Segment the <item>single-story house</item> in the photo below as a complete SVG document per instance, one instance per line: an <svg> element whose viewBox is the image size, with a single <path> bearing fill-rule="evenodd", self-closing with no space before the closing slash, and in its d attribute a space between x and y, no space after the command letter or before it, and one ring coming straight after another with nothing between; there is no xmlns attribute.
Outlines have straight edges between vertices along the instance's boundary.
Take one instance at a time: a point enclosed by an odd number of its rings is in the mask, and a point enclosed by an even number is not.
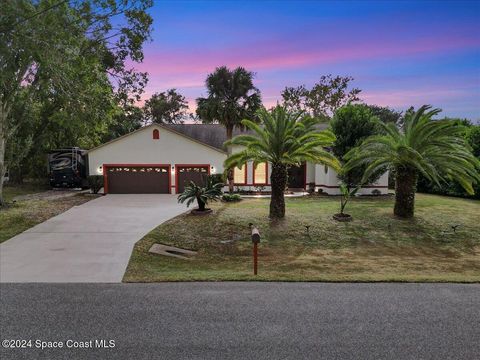
<svg viewBox="0 0 480 360"><path fill-rule="evenodd" d="M182 192L186 184L191 180L198 181L208 174L216 174L224 172L223 163L228 155L223 145L226 139L226 132L223 126L215 124L187 124L165 125L152 124L99 146L88 151L88 166L90 175L104 175L104 193L166 193L177 194ZM328 194L339 194L339 184L335 171L324 165L307 162L301 165L289 168L289 188L298 190L319 189ZM242 190L270 191L270 164L258 164L248 163L240 169L234 168L234 188ZM388 175L384 174L376 183L362 188L360 194L386 194L388 190ZM240 134L241 130L235 130L234 136Z"/></svg>

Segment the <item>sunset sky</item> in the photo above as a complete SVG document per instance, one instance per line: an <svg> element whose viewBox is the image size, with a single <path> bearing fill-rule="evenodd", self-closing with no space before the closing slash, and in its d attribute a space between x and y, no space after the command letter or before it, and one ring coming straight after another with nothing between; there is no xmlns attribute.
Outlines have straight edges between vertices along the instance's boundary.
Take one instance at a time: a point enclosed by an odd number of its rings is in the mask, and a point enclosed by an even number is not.
<svg viewBox="0 0 480 360"><path fill-rule="evenodd" d="M444 110L443 115L480 120L480 2L417 1L413 2L395 1L376 2L268 1L155 1L155 7L150 11L154 18L153 41L145 46L145 61L135 67L150 74L145 96L174 87L187 97L193 109L196 98L206 94L204 83L207 74L223 64L231 67L242 66L256 73L255 84L261 91L265 106L275 104L284 86L311 85L323 74L348 75L355 77L354 85L362 90L361 98L367 103L388 106L401 110L413 105L431 104Z"/></svg>

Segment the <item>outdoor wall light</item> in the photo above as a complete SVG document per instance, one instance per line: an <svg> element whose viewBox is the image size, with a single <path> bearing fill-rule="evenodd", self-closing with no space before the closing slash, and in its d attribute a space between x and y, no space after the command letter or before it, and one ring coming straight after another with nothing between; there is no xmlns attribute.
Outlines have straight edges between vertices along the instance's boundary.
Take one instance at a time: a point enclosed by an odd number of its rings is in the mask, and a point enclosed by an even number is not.
<svg viewBox="0 0 480 360"><path fill-rule="evenodd" d="M99 166L97 169L97 173L99 174L103 174L103 166Z"/></svg>
<svg viewBox="0 0 480 360"><path fill-rule="evenodd" d="M214 174L216 173L216 168L213 166L211 166L211 173Z"/></svg>

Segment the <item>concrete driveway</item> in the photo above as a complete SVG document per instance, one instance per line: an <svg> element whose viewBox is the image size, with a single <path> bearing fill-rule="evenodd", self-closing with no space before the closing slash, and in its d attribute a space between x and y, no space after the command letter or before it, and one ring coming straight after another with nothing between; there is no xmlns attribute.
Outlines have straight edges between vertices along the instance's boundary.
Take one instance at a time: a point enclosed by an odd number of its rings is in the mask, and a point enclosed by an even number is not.
<svg viewBox="0 0 480 360"><path fill-rule="evenodd" d="M176 196L172 195L132 194L124 195L107 195L71 209L14 237L0 245L0 282L121 282L134 245L142 237L161 223L185 211L186 207L177 203Z"/></svg>

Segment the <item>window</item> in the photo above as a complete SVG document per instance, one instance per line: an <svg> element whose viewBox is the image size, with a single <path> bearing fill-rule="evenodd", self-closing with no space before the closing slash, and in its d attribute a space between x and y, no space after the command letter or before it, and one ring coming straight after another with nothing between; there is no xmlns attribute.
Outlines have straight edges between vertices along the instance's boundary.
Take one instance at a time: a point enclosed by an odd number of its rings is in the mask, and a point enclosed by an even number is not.
<svg viewBox="0 0 480 360"><path fill-rule="evenodd" d="M259 163L254 166L254 184L267 184L268 170L267 163Z"/></svg>
<svg viewBox="0 0 480 360"><path fill-rule="evenodd" d="M154 140L158 140L159 138L159 131L158 129L154 129L153 132L153 138Z"/></svg>
<svg viewBox="0 0 480 360"><path fill-rule="evenodd" d="M235 167L234 170L234 184L246 184L246 167L244 164L241 168Z"/></svg>

